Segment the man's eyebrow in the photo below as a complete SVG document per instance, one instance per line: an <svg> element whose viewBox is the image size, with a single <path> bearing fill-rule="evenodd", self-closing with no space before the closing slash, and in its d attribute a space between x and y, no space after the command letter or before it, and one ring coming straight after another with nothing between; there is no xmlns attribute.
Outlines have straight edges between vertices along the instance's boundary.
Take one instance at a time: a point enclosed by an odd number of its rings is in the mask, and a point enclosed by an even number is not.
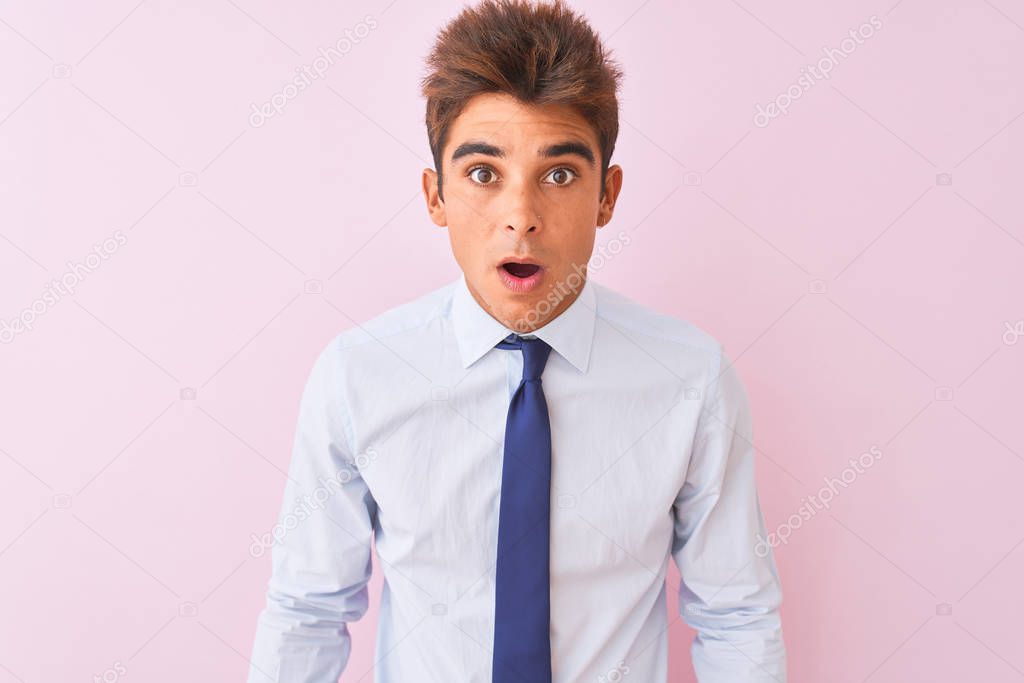
<svg viewBox="0 0 1024 683"><path fill-rule="evenodd" d="M595 166L595 157L589 146L582 142L570 140L548 146L539 150L542 157L555 157L570 154L579 156L586 160L591 166Z"/></svg>
<svg viewBox="0 0 1024 683"><path fill-rule="evenodd" d="M472 141L461 144L453 151L451 159L452 162L464 156L475 154L480 154L502 158L506 157L503 149L489 143Z"/></svg>
<svg viewBox="0 0 1024 683"><path fill-rule="evenodd" d="M542 157L549 158L567 155L576 155L587 161L591 166L595 166L595 155L588 145L580 141L569 140L543 147L538 151ZM474 154L480 154L500 158L505 158L506 154L505 150L492 144L479 141L470 141L459 145L452 153L451 161L453 162L462 157Z"/></svg>

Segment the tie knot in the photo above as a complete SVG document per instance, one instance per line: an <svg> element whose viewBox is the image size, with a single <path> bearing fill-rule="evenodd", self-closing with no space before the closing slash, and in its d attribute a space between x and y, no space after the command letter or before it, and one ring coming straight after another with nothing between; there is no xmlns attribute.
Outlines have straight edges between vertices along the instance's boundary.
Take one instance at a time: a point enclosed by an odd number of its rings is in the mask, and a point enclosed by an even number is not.
<svg viewBox="0 0 1024 683"><path fill-rule="evenodd" d="M523 380L527 381L540 379L552 348L540 338L527 339L515 334L510 334L502 341L498 343L497 348L514 349L521 349L523 356Z"/></svg>

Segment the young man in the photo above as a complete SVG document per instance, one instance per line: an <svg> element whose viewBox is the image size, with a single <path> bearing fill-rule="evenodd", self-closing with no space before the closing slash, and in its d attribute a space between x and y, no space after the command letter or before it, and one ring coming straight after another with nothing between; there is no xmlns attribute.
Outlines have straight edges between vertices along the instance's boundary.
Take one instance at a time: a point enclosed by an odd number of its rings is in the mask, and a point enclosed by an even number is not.
<svg viewBox="0 0 1024 683"><path fill-rule="evenodd" d="M337 336L317 358L303 396L266 606L259 621L249 682L335 683L352 653L347 625L367 611L372 540L384 575L373 680L383 683L564 683L614 681L665 682L667 663L666 573L670 557L679 566L681 617L698 632L690 651L700 683L785 682L786 664L779 611L782 594L773 556L754 549L766 533L755 485L750 413L744 388L714 338L686 322L659 314L587 278L597 228L608 225L623 181L622 169L609 164L616 138L618 70L585 20L562 5L489 0L463 11L438 37L424 82L428 132L437 170L423 172L423 189L430 218L447 229L461 278Z"/></svg>

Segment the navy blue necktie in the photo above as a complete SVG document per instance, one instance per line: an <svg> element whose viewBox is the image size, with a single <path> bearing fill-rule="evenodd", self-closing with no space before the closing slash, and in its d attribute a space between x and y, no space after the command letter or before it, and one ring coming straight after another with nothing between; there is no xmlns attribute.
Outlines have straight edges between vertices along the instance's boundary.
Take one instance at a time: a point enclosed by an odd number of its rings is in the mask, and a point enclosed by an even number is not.
<svg viewBox="0 0 1024 683"><path fill-rule="evenodd" d="M498 348L523 350L523 377L511 400L506 423L500 501L496 578L494 638L492 683L551 683L549 571L549 532L551 465L551 433L547 407L540 379L552 347L539 338L525 339L513 334L498 344Z"/></svg>

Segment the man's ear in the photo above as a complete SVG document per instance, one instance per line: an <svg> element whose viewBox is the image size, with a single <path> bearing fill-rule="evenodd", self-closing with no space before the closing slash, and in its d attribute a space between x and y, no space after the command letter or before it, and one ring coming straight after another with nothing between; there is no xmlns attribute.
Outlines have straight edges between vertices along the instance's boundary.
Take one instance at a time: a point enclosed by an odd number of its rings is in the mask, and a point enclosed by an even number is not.
<svg viewBox="0 0 1024 683"><path fill-rule="evenodd" d="M604 192L600 201L599 212L597 218L597 227L602 227L611 221L616 201L622 186L623 174L621 167L617 164L609 167L607 171L603 188Z"/></svg>
<svg viewBox="0 0 1024 683"><path fill-rule="evenodd" d="M441 198L438 189L438 178L437 174L433 169L425 168L422 175L422 187L427 207L428 212L433 223L440 227L447 227L447 222L446 211L444 202Z"/></svg>

